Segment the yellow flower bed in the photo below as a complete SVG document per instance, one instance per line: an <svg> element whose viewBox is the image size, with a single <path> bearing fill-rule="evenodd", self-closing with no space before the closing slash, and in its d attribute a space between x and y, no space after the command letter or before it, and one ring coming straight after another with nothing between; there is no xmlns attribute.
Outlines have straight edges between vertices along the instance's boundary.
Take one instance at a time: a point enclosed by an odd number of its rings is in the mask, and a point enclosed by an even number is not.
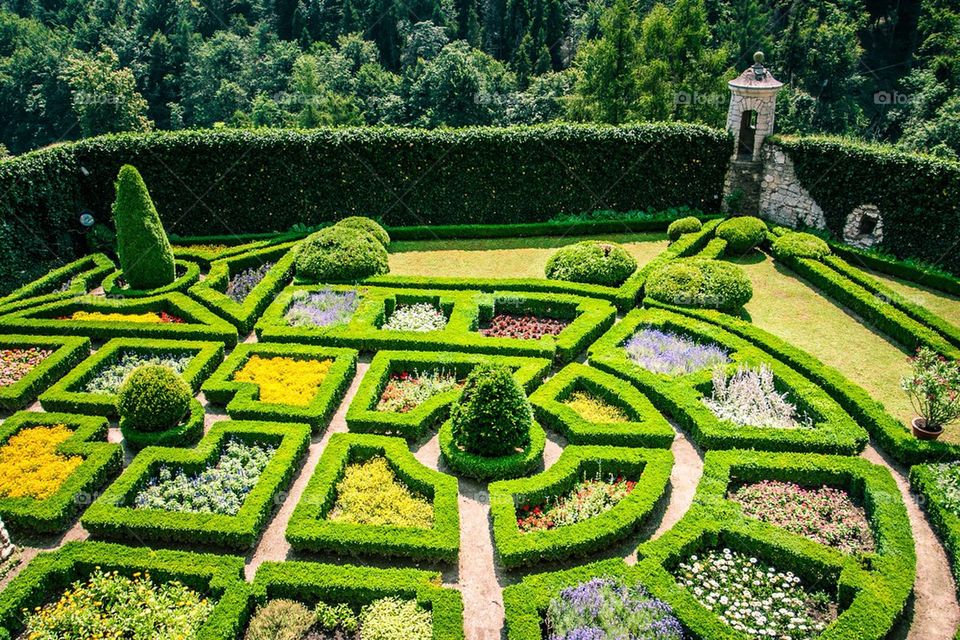
<svg viewBox="0 0 960 640"><path fill-rule="evenodd" d="M433 527L434 517L432 504L422 496L416 494L398 479L385 458L378 455L365 463L347 465L343 478L336 486L337 500L328 516L329 520L358 524L407 527L429 528Z"/></svg>
<svg viewBox="0 0 960 640"><path fill-rule="evenodd" d="M163 321L159 314L152 312L137 314L111 313L76 311L70 317L71 320L93 321L135 322L142 323L159 323Z"/></svg>
<svg viewBox="0 0 960 640"><path fill-rule="evenodd" d="M260 390L259 397L262 402L298 406L307 406L316 394L318 388L326 377L333 363L333 360L304 360L285 357L266 358L254 354L234 376L234 380L257 384Z"/></svg>
<svg viewBox="0 0 960 640"><path fill-rule="evenodd" d="M63 424L50 426L37 426L24 429L15 434L0 449L0 496L13 498L30 497L41 500L53 495L83 461L82 456L67 457L56 452L57 446L72 435L72 431Z"/></svg>
<svg viewBox="0 0 960 640"><path fill-rule="evenodd" d="M617 423L629 421L629 416L619 408L608 403L602 399L582 391L574 391L564 403L589 421L596 423Z"/></svg>

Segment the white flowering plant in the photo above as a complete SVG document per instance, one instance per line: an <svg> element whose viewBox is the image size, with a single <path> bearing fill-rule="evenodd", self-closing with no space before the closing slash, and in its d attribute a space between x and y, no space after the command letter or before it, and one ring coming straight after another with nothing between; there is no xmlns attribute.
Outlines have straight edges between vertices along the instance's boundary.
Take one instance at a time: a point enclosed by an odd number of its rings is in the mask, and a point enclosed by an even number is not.
<svg viewBox="0 0 960 640"><path fill-rule="evenodd" d="M730 421L741 426L782 428L812 427L812 419L801 414L795 405L788 401L787 394L778 392L775 386L773 371L766 365L761 365L758 369L742 366L729 378L722 367L715 368L713 372L713 392L710 398L702 398L704 402L719 419Z"/></svg>
<svg viewBox="0 0 960 640"><path fill-rule="evenodd" d="M399 331L427 332L441 330L446 326L447 318L441 310L429 303L418 303L409 305L398 305L394 311L380 329L386 330Z"/></svg>

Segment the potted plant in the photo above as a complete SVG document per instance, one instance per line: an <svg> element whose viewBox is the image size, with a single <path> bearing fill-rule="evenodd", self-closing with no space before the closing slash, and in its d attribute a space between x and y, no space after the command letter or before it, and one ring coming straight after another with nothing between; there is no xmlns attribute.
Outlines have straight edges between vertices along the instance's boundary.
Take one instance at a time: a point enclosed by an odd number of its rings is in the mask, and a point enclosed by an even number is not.
<svg viewBox="0 0 960 640"><path fill-rule="evenodd" d="M912 431L918 439L929 440L936 439L943 431L944 427L960 419L960 364L940 356L930 348L920 347L916 356L910 359L913 371L911 375L901 379L901 387L908 395L912 405L918 416L912 419Z"/></svg>

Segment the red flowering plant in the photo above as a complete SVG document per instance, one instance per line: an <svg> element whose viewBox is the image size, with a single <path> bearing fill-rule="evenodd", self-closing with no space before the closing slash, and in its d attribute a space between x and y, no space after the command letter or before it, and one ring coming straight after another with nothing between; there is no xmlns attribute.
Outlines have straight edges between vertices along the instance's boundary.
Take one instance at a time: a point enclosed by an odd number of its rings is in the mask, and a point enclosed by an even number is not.
<svg viewBox="0 0 960 640"><path fill-rule="evenodd" d="M582 478L567 494L548 500L544 505L523 505L519 510L521 514L517 521L518 527L524 533L534 531L549 530L579 522L600 514L610 509L628 495L636 485L635 481L626 479L622 476L609 476L606 481L598 475L595 479Z"/></svg>
<svg viewBox="0 0 960 640"><path fill-rule="evenodd" d="M945 426L957 421L960 416L960 363L941 356L928 347L920 347L915 357L910 358L912 374L901 379L901 387L907 394L915 411L923 422L923 429L930 432L941 432Z"/></svg>
<svg viewBox="0 0 960 640"><path fill-rule="evenodd" d="M532 315L517 315L505 313L499 313L492 318L487 326L480 329L480 333L487 337L494 337L528 339L538 339L546 335L557 335L571 323L569 321L550 318L543 318Z"/></svg>

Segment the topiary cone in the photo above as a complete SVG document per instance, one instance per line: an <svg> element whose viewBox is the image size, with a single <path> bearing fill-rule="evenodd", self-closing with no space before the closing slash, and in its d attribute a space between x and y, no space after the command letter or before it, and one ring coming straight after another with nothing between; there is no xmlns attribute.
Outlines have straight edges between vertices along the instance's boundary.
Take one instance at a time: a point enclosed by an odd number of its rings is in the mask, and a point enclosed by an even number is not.
<svg viewBox="0 0 960 640"><path fill-rule="evenodd" d="M171 284L175 278L175 267L172 249L160 219L143 179L135 167L125 164L120 170L116 184L116 197L113 207L113 213L116 229L118 255L123 276L130 288L137 289L151 289Z"/></svg>

